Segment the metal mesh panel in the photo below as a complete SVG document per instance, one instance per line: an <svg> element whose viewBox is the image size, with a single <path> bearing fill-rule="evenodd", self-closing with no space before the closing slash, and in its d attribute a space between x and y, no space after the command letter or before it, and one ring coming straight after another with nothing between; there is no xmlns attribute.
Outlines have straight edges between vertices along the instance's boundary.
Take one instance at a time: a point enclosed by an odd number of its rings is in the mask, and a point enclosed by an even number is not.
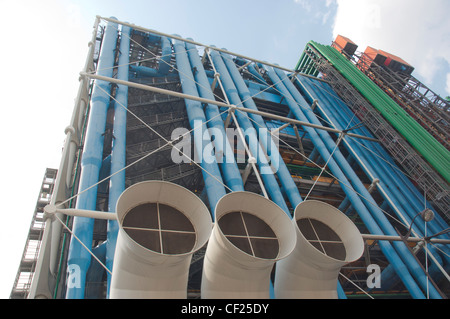
<svg viewBox="0 0 450 319"><path fill-rule="evenodd" d="M178 210L168 205L157 203L145 203L132 208L125 216L123 222L123 227L126 233L135 241L142 246L153 251L164 254L181 254L190 252L195 245L196 239L196 235L194 227L189 219L182 213Z"/></svg>
<svg viewBox="0 0 450 319"><path fill-rule="evenodd" d="M218 221L220 228L227 239L235 246L248 254L259 258L270 259L276 258L279 252L279 242L273 230L261 219L249 213L238 211L240 212L232 212L225 215Z"/></svg>
<svg viewBox="0 0 450 319"><path fill-rule="evenodd" d="M317 220L308 218L303 218L296 221L301 232L308 242L312 244L315 248L324 254L333 258L340 260L345 260L346 256L346 252L345 247L342 241L338 235L327 225Z"/></svg>

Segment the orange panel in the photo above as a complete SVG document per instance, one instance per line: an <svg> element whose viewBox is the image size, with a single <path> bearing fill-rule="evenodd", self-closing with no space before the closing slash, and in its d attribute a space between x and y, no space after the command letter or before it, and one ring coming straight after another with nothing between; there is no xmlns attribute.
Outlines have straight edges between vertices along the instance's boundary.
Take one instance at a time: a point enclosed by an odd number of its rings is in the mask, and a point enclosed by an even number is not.
<svg viewBox="0 0 450 319"><path fill-rule="evenodd" d="M339 35L338 35L332 45L332 47L336 48L339 52L343 52L344 51L346 53L350 56L352 56L356 50L358 46L351 40L349 38Z"/></svg>

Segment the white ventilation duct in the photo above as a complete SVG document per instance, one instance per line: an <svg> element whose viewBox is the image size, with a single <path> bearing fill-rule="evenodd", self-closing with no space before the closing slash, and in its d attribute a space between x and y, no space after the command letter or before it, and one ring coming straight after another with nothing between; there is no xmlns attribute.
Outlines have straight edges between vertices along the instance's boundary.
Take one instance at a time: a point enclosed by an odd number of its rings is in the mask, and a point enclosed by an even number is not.
<svg viewBox="0 0 450 319"><path fill-rule="evenodd" d="M334 207L323 202L312 200L301 202L296 208L293 221L296 225L297 237L297 244L292 254L277 263L275 275L275 297L282 299L337 299L337 291L338 275L342 266L360 258L364 250L364 244L361 234L352 221L344 214Z"/></svg>
<svg viewBox="0 0 450 319"><path fill-rule="evenodd" d="M205 245L211 235L212 227L212 221L209 211L202 201L194 194L188 190L176 184L160 181L147 181L133 185L124 191L118 199L116 211L119 224L119 230L113 266L110 293L110 298L173 298L180 299L187 298L187 286L189 270L192 254Z"/></svg>
<svg viewBox="0 0 450 319"><path fill-rule="evenodd" d="M247 299L270 298L270 275L276 261L286 257L294 249L296 241L295 228L289 217L281 208L271 201L255 193L243 192L232 192L221 198L216 207L216 222L205 253L201 287L201 297L205 299Z"/></svg>

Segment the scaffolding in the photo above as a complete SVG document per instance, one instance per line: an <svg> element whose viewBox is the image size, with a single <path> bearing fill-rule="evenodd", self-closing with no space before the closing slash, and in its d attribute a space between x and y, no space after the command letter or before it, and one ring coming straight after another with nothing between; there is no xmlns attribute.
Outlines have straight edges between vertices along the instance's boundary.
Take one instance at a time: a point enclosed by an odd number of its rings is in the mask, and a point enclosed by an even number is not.
<svg viewBox="0 0 450 319"><path fill-rule="evenodd" d="M42 237L44 226L44 208L50 201L53 191L54 185L56 178L57 170L53 169L47 168L42 182L38 198L34 212L20 263L10 296L10 299L26 299L28 295L35 270L41 245Z"/></svg>
<svg viewBox="0 0 450 319"><path fill-rule="evenodd" d="M450 151L450 103L434 92L424 84L413 76L392 71L388 68L381 66L361 52L349 57L357 66L362 71L375 83L381 88L399 105L431 134L443 145Z"/></svg>
<svg viewBox="0 0 450 319"><path fill-rule="evenodd" d="M357 90L354 86L345 79L343 75L338 72L335 67L311 45L307 44L304 52L308 58L306 63L298 71L304 71L317 74L321 72L333 89L345 102L355 114L379 140L393 158L402 168L409 178L416 182L418 186L426 196L442 214L447 223L450 219L450 190L448 185L411 146L389 123Z"/></svg>

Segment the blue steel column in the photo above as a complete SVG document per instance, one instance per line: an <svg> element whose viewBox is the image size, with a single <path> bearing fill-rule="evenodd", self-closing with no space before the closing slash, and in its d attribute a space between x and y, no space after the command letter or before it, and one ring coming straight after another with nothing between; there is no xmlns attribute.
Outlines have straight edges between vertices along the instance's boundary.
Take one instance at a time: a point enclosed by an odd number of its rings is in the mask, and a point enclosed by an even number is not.
<svg viewBox="0 0 450 319"><path fill-rule="evenodd" d="M396 236L397 234L394 228L389 222L387 218L377 205L375 201L362 183L359 178L338 149L335 150L333 157L352 184L354 188L361 196L363 201L373 217L385 234ZM426 275L414 257L403 242L393 242L392 245L398 253L411 273L425 291L429 288L430 294L433 298L442 298L434 286L428 284ZM277 69L275 71L282 80L285 86L292 95L296 102L303 106L301 107L297 106L306 116L309 122L320 125L320 122L310 108L304 99L292 83L287 77L285 73ZM319 137L330 152L337 147L328 132L319 129L318 133Z"/></svg>
<svg viewBox="0 0 450 319"><path fill-rule="evenodd" d="M358 158L364 165L360 165L373 176L378 177L380 181L380 185L384 190L381 194L388 200L386 201L392 208L396 208L395 211L400 210L404 216L408 216L407 221L409 224L412 218L423 208L423 203L417 202L415 196L411 193L406 185L402 184L401 179L395 177L397 172L392 166L383 161L390 158L383 156L383 160L376 156L367 156L367 152L359 144L363 144L374 153L378 150L378 143L362 140L357 143L352 139L346 139L346 144L353 149ZM323 94L319 88L322 88L322 82L316 86L312 85L312 80L303 78L298 84L312 91L320 100L326 102L319 107L319 112L330 120L336 128L342 129L346 123L354 116L350 113L344 118L346 107L343 103L336 99L331 99L328 94ZM390 271L392 267L391 265L382 273L382 281L383 285L395 283L397 278L395 272ZM439 226L435 219L427 224L428 230L436 233L442 230ZM432 246L428 247L440 264L443 264L439 251ZM414 226L418 225L417 233L423 237L424 231L424 222L420 222L416 218L416 222ZM372 136L366 129L362 128L355 129L355 133L363 135ZM437 266L434 265L433 270L437 270ZM304 94L311 94L307 90ZM337 105L338 103L343 105Z"/></svg>
<svg viewBox="0 0 450 319"><path fill-rule="evenodd" d="M170 41L167 37L161 36L160 40L161 42L161 51L162 49L161 58L158 67L158 72L162 75L167 75L170 69L170 63L172 55L172 49Z"/></svg>
<svg viewBox="0 0 450 319"><path fill-rule="evenodd" d="M215 207L218 200L226 194L225 188L223 182L217 162L214 156L209 157L211 154L203 154L205 144L211 143L211 138L205 123L206 119L200 102L192 100L185 99L186 108L190 125L193 130L192 134L194 138L194 144L197 154L200 159L200 163L207 193L213 220L215 219ZM183 42L176 40L174 46L177 66L181 82L183 93L198 97L198 92L190 66L187 54ZM208 155L209 158L204 158L204 155Z"/></svg>
<svg viewBox="0 0 450 319"><path fill-rule="evenodd" d="M292 178L290 173L285 164L268 130L265 122L261 115L250 113L249 116L254 122L253 126L255 127L258 133L259 139L271 160L272 164L276 166L277 170L276 172L280 182L293 208L303 201L296 185ZM254 110L259 110L253 100L249 90L241 76L234 62L228 54L221 53L222 57L237 90L244 107Z"/></svg>
<svg viewBox="0 0 450 319"><path fill-rule="evenodd" d="M126 130L128 91L128 86L122 85L118 85L115 98L114 108L113 138L111 156L111 175L109 189L109 194L108 209L111 213L116 211L116 204L119 197L125 189L125 170L121 170L126 166ZM129 73L129 62L130 36L131 28L127 26L122 26L120 45L120 54L118 62L118 72L117 79L128 81ZM107 268L112 271L114 255L119 227L117 221L109 220L107 227L106 264ZM109 296L110 280L110 275L108 272L107 291L107 296Z"/></svg>
<svg viewBox="0 0 450 319"><path fill-rule="evenodd" d="M282 208L289 216L291 216L275 176L271 173L266 173L271 169L265 157L264 152L257 138L257 133L246 114L238 111L235 114L238 121L245 133L249 138L248 146L253 155L256 159L261 172L261 177L272 201ZM216 68L219 73L227 95L231 103L238 106L241 106L242 102L237 92L237 90L221 57L217 51L212 50L210 54Z"/></svg>
<svg viewBox="0 0 450 319"><path fill-rule="evenodd" d="M406 185L402 184L400 179L396 178L395 171L392 166L388 165L377 156L368 156L363 150L361 144L376 152L378 143L365 140L360 140L358 144L352 139L346 139L345 143L349 145L355 152L364 165L361 165L363 169L367 169L369 174L379 178L381 186L387 191L381 193L388 201L392 208L398 208L403 214L409 224L414 216L423 209L423 202L418 202L413 194L407 189ZM318 110L322 115L330 118L337 129L343 129L345 124L354 116L343 118L343 106L339 106L339 113L336 105L337 101L330 99L320 91L318 87L314 87L310 85L312 80L303 78L299 83L309 89L319 98L327 103L321 106ZM417 221L413 228L421 237L424 233L424 223ZM441 230L434 220L427 224L428 230L437 233ZM362 128L357 128L353 132L367 136L368 132ZM356 121L350 125L355 125L361 122Z"/></svg>
<svg viewBox="0 0 450 319"><path fill-rule="evenodd" d="M241 175L238 167L235 161L233 149L231 147L227 137L223 121L220 115L219 108L215 105L209 104L205 106L205 114L208 121L208 127L212 130L217 130L217 136L215 136L215 140L216 154L222 154L220 165L222 169L224 179L227 186L231 188L232 191L244 191L244 187ZM213 93L202 63L195 45L189 43L185 43L186 48L191 65L191 68L196 70L194 73L194 77L197 83L197 87L200 97L212 100L215 100Z"/></svg>
<svg viewBox="0 0 450 319"><path fill-rule="evenodd" d="M369 231L374 234L383 234L381 228L375 221L368 210L351 185L339 166L332 157L324 143L323 143L315 129L305 127L304 129L308 132L315 146L320 153L322 158L326 159L330 158L328 165L333 174L339 181L344 191L364 222ZM396 270L402 277L404 283L414 298L424 298L424 295L412 277L407 268L389 242L380 241L380 246L385 254L386 258L397 267ZM286 97L286 101L297 119L303 121L308 121L291 95L278 76L272 68L268 68L267 70L270 78L282 95Z"/></svg>
<svg viewBox="0 0 450 319"><path fill-rule="evenodd" d="M93 187L86 191L85 190L98 182L99 174L102 164L103 146L107 112L110 98L103 90L110 92L110 83L102 81L96 81L92 93L91 106L82 156L81 165L81 172L79 186L79 193L82 193L77 197L76 208L80 209L95 210L97 198L97 187ZM88 269L91 261L91 254L72 236L69 248L68 259L68 270L69 276L67 282L66 298L71 299L80 299L84 298L86 275ZM112 77L112 70L114 63L114 50L116 46L117 38L117 23L108 22L104 36L97 69L98 74L104 76ZM90 249L92 244L94 220L90 218L80 217L75 217L73 223L72 231Z"/></svg>

